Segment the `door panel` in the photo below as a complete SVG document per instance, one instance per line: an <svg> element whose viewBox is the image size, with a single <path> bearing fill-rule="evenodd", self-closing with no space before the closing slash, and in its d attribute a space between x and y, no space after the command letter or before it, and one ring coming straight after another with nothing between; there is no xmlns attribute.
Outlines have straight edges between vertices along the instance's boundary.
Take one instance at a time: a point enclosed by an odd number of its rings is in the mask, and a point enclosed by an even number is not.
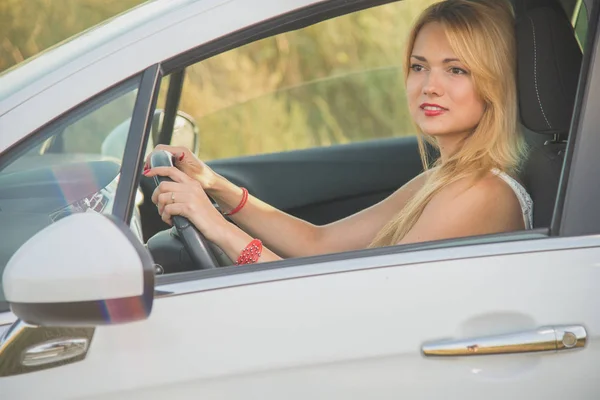
<svg viewBox="0 0 600 400"><path fill-rule="evenodd" d="M280 209L316 224L323 224L348 216L382 200L422 171L422 166L418 151L416 137L406 137L336 146L234 159L213 161L208 164L216 171L238 185L245 186L251 194Z"/></svg>
<svg viewBox="0 0 600 400"><path fill-rule="evenodd" d="M236 399L260 398L267 399L347 398L356 399L531 399L595 398L600 388L600 349L596 344L600 333L600 317L595 306L600 288L600 269L596 267L600 249L595 247L468 258L475 248L462 248L454 261L418 262L421 257L448 254L445 250L392 255L352 262L342 261L307 267L302 278L295 267L198 281L205 291L157 299L149 321L119 326L98 328L86 360L75 365L4 379L0 383L8 398L122 399L205 398ZM420 348L425 342L495 335L566 324L585 326L589 338L586 347L568 351L503 355L438 358L424 357ZM481 255L502 251L513 254L517 244L487 244ZM160 288L169 291L194 284L190 282ZM68 376L70 385L56 385ZM315 276L320 270L339 271ZM560 247L561 240L552 240L552 246ZM357 269L377 266L396 265L385 268Z"/></svg>

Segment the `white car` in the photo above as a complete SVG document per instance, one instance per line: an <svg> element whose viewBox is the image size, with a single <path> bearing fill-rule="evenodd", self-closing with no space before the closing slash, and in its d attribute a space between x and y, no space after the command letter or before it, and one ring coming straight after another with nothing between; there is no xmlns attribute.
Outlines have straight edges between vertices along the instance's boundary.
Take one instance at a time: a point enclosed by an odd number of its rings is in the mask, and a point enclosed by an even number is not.
<svg viewBox="0 0 600 400"><path fill-rule="evenodd" d="M403 39L389 36L356 54L339 52L335 66L295 64L317 71L300 84L256 94L246 87L233 102L227 78L216 95L230 101L203 116L193 115L185 94L191 84L204 85L216 74L256 76L272 62L241 63L237 51L254 58L251 46L257 39L274 46L268 60L299 62L315 42L339 38L324 28L339 20L349 29L356 25L406 32L418 0L152 0L0 75L0 400L57 399L592 399L600 398L600 156L600 81L599 0L516 0L520 119L533 148L521 178L534 199L534 230L332 254L235 267L193 231L190 242L162 223L148 197L155 183L141 175L145 154L158 143L176 143L217 154L209 163L216 171L278 208L319 225L344 217L379 201L421 171L414 135L380 134L377 122L394 114L395 105L381 104L370 118L356 117L375 89L390 101L401 101L401 76L396 65L366 61L383 44ZM317 139L307 139L302 147L265 151L264 142L284 140L305 122ZM264 146L245 153L219 143L241 130L263 132L248 143ZM249 109L266 116L283 116L296 123L265 128L247 125L241 117ZM362 70L335 75L348 57L365 61ZM398 23L383 23L393 11ZM297 117L300 110L311 118Z"/></svg>

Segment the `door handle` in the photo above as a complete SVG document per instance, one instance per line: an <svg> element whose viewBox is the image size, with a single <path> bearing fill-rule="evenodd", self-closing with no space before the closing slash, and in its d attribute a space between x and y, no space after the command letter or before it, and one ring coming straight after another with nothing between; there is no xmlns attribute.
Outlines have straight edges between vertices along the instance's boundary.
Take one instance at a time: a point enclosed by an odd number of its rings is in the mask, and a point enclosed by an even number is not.
<svg viewBox="0 0 600 400"><path fill-rule="evenodd" d="M23 351L21 361L22 365L27 367L58 363L64 361L80 356L86 353L89 345L89 339L85 337L73 338L52 340L35 345Z"/></svg>
<svg viewBox="0 0 600 400"><path fill-rule="evenodd" d="M18 319L0 338L0 378L4 377L32 372L55 367L84 360L87 354L95 329L91 327L76 328L72 327L39 327L30 325Z"/></svg>
<svg viewBox="0 0 600 400"><path fill-rule="evenodd" d="M541 327L535 330L460 340L437 341L423 344L422 351L425 356L466 356L523 353L548 351L553 352L585 347L587 339L587 332L583 326L575 325Z"/></svg>

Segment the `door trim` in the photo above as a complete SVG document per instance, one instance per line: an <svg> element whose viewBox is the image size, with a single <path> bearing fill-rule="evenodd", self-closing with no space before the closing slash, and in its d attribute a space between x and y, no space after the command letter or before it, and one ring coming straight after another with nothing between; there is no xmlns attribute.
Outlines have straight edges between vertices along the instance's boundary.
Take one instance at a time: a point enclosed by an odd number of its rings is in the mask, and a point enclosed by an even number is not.
<svg viewBox="0 0 600 400"><path fill-rule="evenodd" d="M253 264L245 266L219 268L215 270L195 271L157 277L155 299L233 287L317 276L435 262L506 255L569 250L600 247L600 236L585 236L583 237L551 238L520 240L509 242L484 243L447 247L431 249L432 245L423 245L421 250L408 251L399 249L392 253L358 257L356 253L369 253L370 249L357 252L341 253L328 256L299 258L262 264Z"/></svg>

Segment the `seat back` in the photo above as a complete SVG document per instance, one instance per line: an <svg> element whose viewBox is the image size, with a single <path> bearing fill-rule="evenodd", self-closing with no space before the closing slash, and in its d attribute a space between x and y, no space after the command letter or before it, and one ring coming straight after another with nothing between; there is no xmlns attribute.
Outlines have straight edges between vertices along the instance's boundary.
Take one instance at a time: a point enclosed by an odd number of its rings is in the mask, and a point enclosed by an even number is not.
<svg viewBox="0 0 600 400"><path fill-rule="evenodd" d="M527 140L530 146L530 153L523 167L521 178L533 201L533 228L550 227L563 164L564 151L566 146L576 94L582 57L571 23L558 2L551 0L530 0L521 2L517 9L516 35L517 43L517 79L519 98L519 110L521 123L525 128Z"/></svg>

